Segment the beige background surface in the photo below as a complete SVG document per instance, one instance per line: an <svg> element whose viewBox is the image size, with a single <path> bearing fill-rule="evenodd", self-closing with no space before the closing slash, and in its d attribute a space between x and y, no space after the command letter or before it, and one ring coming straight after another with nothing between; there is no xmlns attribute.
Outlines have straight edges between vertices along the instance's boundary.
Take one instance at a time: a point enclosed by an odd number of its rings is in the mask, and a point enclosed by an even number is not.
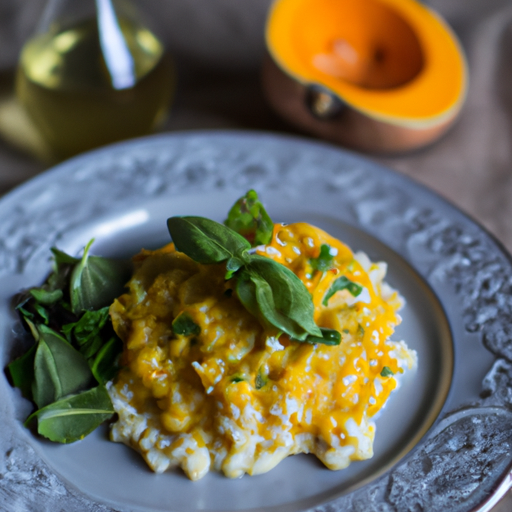
<svg viewBox="0 0 512 512"><path fill-rule="evenodd" d="M458 35L466 52L470 73L470 87L467 101L459 120L445 137L430 147L409 155L389 157L370 156L375 160L406 174L441 194L483 225L512 252L512 0L433 0L427 3L443 14ZM270 0L145 0L141 5L154 19L162 37L175 57L179 78L177 95L165 131L218 128L257 129L291 133L298 133L279 119L267 106L260 87L259 76L260 63L264 54L263 27ZM0 0L0 88L9 89L9 73L15 65L20 47L31 31L44 3L40 0ZM47 166L13 147L4 140L0 140L0 193L4 193L16 185L43 171ZM512 495L495 508L493 512L512 511ZM8 111L0 111L0 124L9 127L11 122Z"/></svg>

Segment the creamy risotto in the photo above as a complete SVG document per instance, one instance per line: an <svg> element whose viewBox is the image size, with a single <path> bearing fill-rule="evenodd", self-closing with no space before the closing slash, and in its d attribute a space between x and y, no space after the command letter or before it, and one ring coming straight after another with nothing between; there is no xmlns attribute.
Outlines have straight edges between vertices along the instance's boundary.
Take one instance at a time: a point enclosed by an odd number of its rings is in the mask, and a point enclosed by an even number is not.
<svg viewBox="0 0 512 512"><path fill-rule="evenodd" d="M119 419L111 427L111 440L125 443L139 452L155 473L180 466L191 480L201 479L209 470L221 471L230 478L265 473L290 454L313 453L330 469L343 469L352 461L371 458L375 432L374 418L397 385L400 374L415 365L416 354L401 341L390 341L394 328L401 320L397 312L403 302L399 294L385 283L386 263L373 263L362 253L354 253L345 245L321 230L305 223L275 225L271 242L255 249L257 253L285 265L299 277L313 297L315 323L342 333L339 345L300 343L265 327L241 305L229 279L225 280L226 264L203 265L195 262L170 244L156 251L145 250L135 257L135 271L129 283L129 291L113 303L110 311L115 330L124 342L123 369L107 387ZM332 262L327 270L319 270L315 264L322 250L328 251ZM343 275L351 285L330 294L333 282ZM185 323L189 328L176 328Z"/></svg>

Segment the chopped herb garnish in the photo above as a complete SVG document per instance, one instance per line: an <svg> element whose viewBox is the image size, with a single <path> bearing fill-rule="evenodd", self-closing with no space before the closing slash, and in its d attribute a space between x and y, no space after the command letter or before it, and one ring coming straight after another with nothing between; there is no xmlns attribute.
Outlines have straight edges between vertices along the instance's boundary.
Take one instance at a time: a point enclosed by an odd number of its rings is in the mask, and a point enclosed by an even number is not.
<svg viewBox="0 0 512 512"><path fill-rule="evenodd" d="M320 253L318 257L310 259L310 263L313 269L317 271L324 272L328 270L332 267L332 264L334 257L332 253L332 248L326 244L322 244L320 249Z"/></svg>
<svg viewBox="0 0 512 512"><path fill-rule="evenodd" d="M268 376L265 372L265 371L264 366L260 367L256 375L255 380L255 389L258 390L265 386L268 382Z"/></svg>
<svg viewBox="0 0 512 512"><path fill-rule="evenodd" d="M201 330L200 326L196 324L190 315L186 312L182 312L176 317L172 323L172 328L174 333L178 335L189 336L195 336L200 334Z"/></svg>
<svg viewBox="0 0 512 512"><path fill-rule="evenodd" d="M323 300L322 303L326 307L330 298L337 292L346 289L349 291L352 296L357 297L362 291L362 286L350 280L345 276L341 276L332 283Z"/></svg>
<svg viewBox="0 0 512 512"><path fill-rule="evenodd" d="M386 377L393 376L394 374L394 373L388 366L384 366L380 374L382 377Z"/></svg>

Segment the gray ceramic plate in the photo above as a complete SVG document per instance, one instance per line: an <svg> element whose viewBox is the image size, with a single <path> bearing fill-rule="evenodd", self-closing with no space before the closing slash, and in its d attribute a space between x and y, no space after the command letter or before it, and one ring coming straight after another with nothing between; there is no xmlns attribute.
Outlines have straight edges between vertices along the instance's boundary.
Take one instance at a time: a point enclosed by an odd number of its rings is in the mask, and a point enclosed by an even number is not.
<svg viewBox="0 0 512 512"><path fill-rule="evenodd" d="M348 469L332 473L310 456L291 456L266 475L230 480L214 473L193 484L177 471L154 476L137 455L124 446L108 442L105 428L74 445L60 446L38 439L22 427L22 421L30 408L3 376L0 380L0 505L4 510L129 511L331 511L456 511L488 510L494 499L505 491L512 462L512 394L509 384L512 378L512 267L510 258L486 232L442 199L402 176L359 157L321 143L257 133L204 132L158 136L115 145L63 163L5 196L0 202L0 316L2 368L12 355L18 328L8 300L18 289L41 282L49 270L49 248L53 245L74 254L93 236L96 254L125 256L168 241L165 219L174 214L196 214L222 220L233 201L251 187L258 191L275 221L309 221L347 242L354 250L365 250L372 259L389 262L388 281L402 292L408 302L394 340L402 338L419 353L419 368L407 377L377 421L375 456L369 461L353 463Z"/></svg>

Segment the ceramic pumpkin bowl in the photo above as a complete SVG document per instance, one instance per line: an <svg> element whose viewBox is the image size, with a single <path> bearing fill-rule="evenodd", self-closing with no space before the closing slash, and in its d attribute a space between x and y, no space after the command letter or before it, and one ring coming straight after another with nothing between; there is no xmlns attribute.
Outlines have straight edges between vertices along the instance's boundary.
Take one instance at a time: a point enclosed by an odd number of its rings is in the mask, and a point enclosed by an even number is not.
<svg viewBox="0 0 512 512"><path fill-rule="evenodd" d="M453 32L441 17L415 0L275 0L269 12L266 28L266 43L268 54L263 66L263 87L268 100L275 110L291 123L307 132L325 139L364 151L385 152L407 151L427 145L443 134L457 117L466 96L467 84L467 69L464 54Z"/></svg>

